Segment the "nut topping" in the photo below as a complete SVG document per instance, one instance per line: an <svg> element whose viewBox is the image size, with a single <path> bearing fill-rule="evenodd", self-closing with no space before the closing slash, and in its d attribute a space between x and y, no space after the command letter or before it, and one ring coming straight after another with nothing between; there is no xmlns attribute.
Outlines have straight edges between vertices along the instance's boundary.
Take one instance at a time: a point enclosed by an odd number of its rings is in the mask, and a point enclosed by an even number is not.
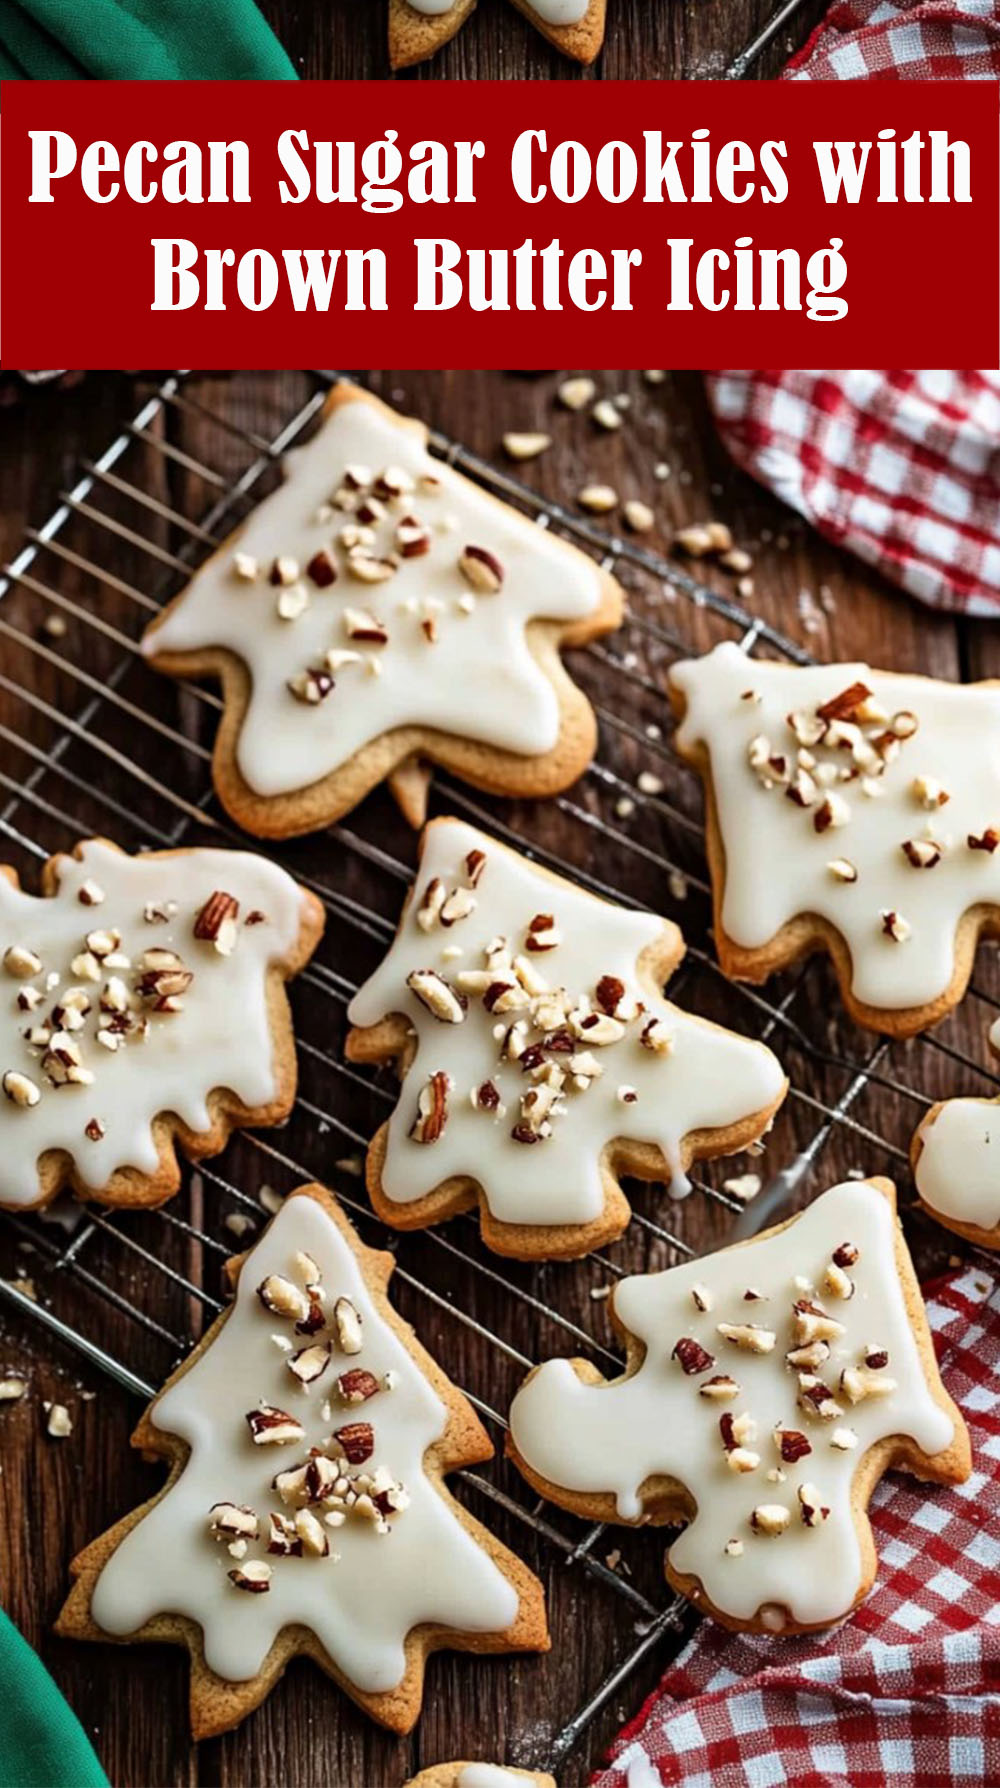
<svg viewBox="0 0 1000 1788"><path fill-rule="evenodd" d="M984 852L991 855L1000 843L1000 831L992 827L987 827L981 834L977 835L970 833L967 838L968 847L971 851Z"/></svg>
<svg viewBox="0 0 1000 1788"><path fill-rule="evenodd" d="M338 1343L341 1351L349 1355L360 1353L363 1343L362 1323L360 1314L350 1298L341 1295L336 1301L334 1308L334 1319Z"/></svg>
<svg viewBox="0 0 1000 1788"><path fill-rule="evenodd" d="M726 1401L736 1397L739 1393L739 1386L736 1381L726 1374L719 1374L707 1379L699 1388L699 1394L711 1400L720 1401Z"/></svg>
<svg viewBox="0 0 1000 1788"><path fill-rule="evenodd" d="M221 955L231 954L237 938L237 921L239 913L239 903L231 894L217 889L201 909L194 923L194 936L198 941L210 941Z"/></svg>
<svg viewBox="0 0 1000 1788"><path fill-rule="evenodd" d="M715 1363L714 1357L696 1340L690 1337L681 1337L676 1343L672 1351L671 1357L677 1360L686 1376L708 1371Z"/></svg>
<svg viewBox="0 0 1000 1788"><path fill-rule="evenodd" d="M304 1385L312 1384L325 1372L330 1362L330 1348L328 1344L313 1344L296 1352L286 1361L289 1371Z"/></svg>
<svg viewBox="0 0 1000 1788"><path fill-rule="evenodd" d="M240 1538L256 1540L259 1532L258 1517L252 1508L228 1502L219 1502L209 1510L209 1529L214 1538L227 1540Z"/></svg>
<svg viewBox="0 0 1000 1788"><path fill-rule="evenodd" d="M250 1560L228 1572L229 1579L237 1589L253 1593L264 1593L270 1591L272 1572L272 1567L263 1561Z"/></svg>
<svg viewBox="0 0 1000 1788"><path fill-rule="evenodd" d="M801 1431L777 1428L774 1432L775 1443L782 1461L786 1463L796 1463L802 1458L810 1454L812 1450L811 1443Z"/></svg>
<svg viewBox="0 0 1000 1788"><path fill-rule="evenodd" d="M335 686L333 675L324 667L313 667L297 673L287 681L287 688L294 697L305 705L318 705L331 693Z"/></svg>
<svg viewBox="0 0 1000 1788"><path fill-rule="evenodd" d="M755 1533L771 1537L778 1537L788 1528L791 1519L790 1512L785 1506L764 1504L753 1509L750 1519L750 1526Z"/></svg>
<svg viewBox="0 0 1000 1788"><path fill-rule="evenodd" d="M25 946L11 945L5 951L3 957L3 966L7 973L17 979L29 979L42 971L42 960L35 952Z"/></svg>
<svg viewBox="0 0 1000 1788"><path fill-rule="evenodd" d="M318 588L328 588L336 581L338 574L336 562L328 548L321 548L310 559L306 568L307 575Z"/></svg>
<svg viewBox="0 0 1000 1788"><path fill-rule="evenodd" d="M269 1312L297 1322L307 1317L310 1305L308 1296L304 1291L282 1275L273 1274L266 1277L257 1288L257 1294L261 1302Z"/></svg>
<svg viewBox="0 0 1000 1788"><path fill-rule="evenodd" d="M437 1071L431 1076L421 1089L418 1098L417 1114L409 1133L412 1140L420 1144L432 1144L438 1141L444 1132L448 1115L448 1096L451 1086L450 1077L444 1071Z"/></svg>
<svg viewBox="0 0 1000 1788"><path fill-rule="evenodd" d="M775 1345L776 1337L774 1332L755 1324L743 1324L719 1323L716 1331L727 1341L745 1351L761 1354L771 1353Z"/></svg>
<svg viewBox="0 0 1000 1788"><path fill-rule="evenodd" d="M407 986L439 1022L455 1024L464 1021L466 1008L463 1000L440 975L430 969L412 971L407 978Z"/></svg>
<svg viewBox="0 0 1000 1788"><path fill-rule="evenodd" d="M379 1392L381 1388L379 1381L370 1371L360 1368L352 1368L339 1375L336 1382L337 1393L342 1401L349 1404L359 1404L368 1400Z"/></svg>
<svg viewBox="0 0 1000 1788"><path fill-rule="evenodd" d="M463 550L458 562L459 571L473 590L480 594L497 594L502 587L504 579L504 567L493 553L484 548L468 544Z"/></svg>
<svg viewBox="0 0 1000 1788"><path fill-rule="evenodd" d="M819 1492L810 1483L799 1485L797 1493L800 1506L801 1516L804 1525L811 1528L819 1526L829 1517L830 1508L821 1504Z"/></svg>
<svg viewBox="0 0 1000 1788"><path fill-rule="evenodd" d="M354 1422L335 1430L333 1437L340 1447L349 1464L358 1465L365 1463L373 1455L375 1442L374 1430L368 1422Z"/></svg>
<svg viewBox="0 0 1000 1788"><path fill-rule="evenodd" d="M28 1076L17 1070L8 1070L3 1074L2 1083L3 1092L12 1103L24 1109L28 1109L38 1105L41 1095L40 1090L35 1082Z"/></svg>
<svg viewBox="0 0 1000 1788"><path fill-rule="evenodd" d="M305 1430L297 1420L281 1409L269 1404L262 1404L259 1408L246 1413L246 1419L254 1445L282 1445L302 1441L305 1437Z"/></svg>
<svg viewBox="0 0 1000 1788"><path fill-rule="evenodd" d="M929 839L914 839L904 841L901 846L902 851L912 866L919 869L934 867L941 859L941 848L939 844Z"/></svg>

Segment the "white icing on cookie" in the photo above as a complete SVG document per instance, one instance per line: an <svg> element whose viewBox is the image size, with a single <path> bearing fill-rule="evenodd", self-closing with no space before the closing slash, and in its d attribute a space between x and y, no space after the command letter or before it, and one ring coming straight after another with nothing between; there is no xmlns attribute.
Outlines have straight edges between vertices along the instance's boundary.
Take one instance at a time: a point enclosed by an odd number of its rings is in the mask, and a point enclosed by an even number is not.
<svg viewBox="0 0 1000 1788"><path fill-rule="evenodd" d="M202 1628L207 1666L228 1682L256 1676L281 1629L298 1623L312 1630L353 1687L369 1695L394 1689L405 1675L405 1636L423 1622L478 1633L504 1631L517 1616L518 1594L424 1471L423 1456L446 1428L447 1409L375 1306L352 1250L323 1208L308 1195L288 1199L244 1264L234 1307L210 1348L154 1404L154 1425L188 1443L191 1455L178 1480L122 1540L98 1578L92 1600L93 1619L106 1633L120 1637L132 1634L164 1610L185 1616ZM303 1492L285 1501L271 1480L302 1465L312 1446L343 1460L333 1432L358 1423L370 1424L375 1451L361 1464L344 1466L345 1478L364 1495L357 1478L380 1474L399 1506L379 1520L339 1492L305 1506ZM258 1292L275 1274L298 1290L306 1277L320 1285L326 1326L303 1338L291 1319L265 1307ZM304 1505L330 1546L330 1555L278 1556L268 1551L269 1515L293 1522ZM235 1562L225 1539L213 1538L208 1518L220 1499L255 1513L261 1533ZM289 1444L255 1444L246 1417L263 1403L291 1415L305 1433ZM288 1367L294 1349L331 1345L330 1363L312 1384L300 1385ZM346 1401L337 1388L344 1372L371 1375L378 1388L362 1403ZM263 1564L271 1566L266 1593L242 1593L229 1574ZM360 1338L336 1327L336 1304L346 1298L360 1318Z"/></svg>
<svg viewBox="0 0 1000 1788"><path fill-rule="evenodd" d="M696 1577L710 1603L732 1618L751 1621L761 1609L787 1610L796 1624L831 1623L849 1611L864 1578L852 1511L852 1478L867 1449L891 1435L909 1436L930 1456L950 1445L954 1423L931 1395L894 1263L895 1218L889 1202L862 1182L844 1182L820 1197L787 1231L654 1275L624 1279L615 1290L615 1314L648 1351L636 1373L607 1385L584 1384L565 1360L548 1362L515 1397L510 1414L512 1439L527 1465L558 1488L579 1495L612 1494L622 1519L635 1522L643 1512L642 1484L658 1474L678 1480L697 1510L668 1555L675 1571ZM825 1311L844 1331L825 1340L830 1355L810 1368L787 1363L787 1351L825 1339L825 1319L793 1309L803 1299ZM809 1379L827 1387L830 1402L808 1400ZM701 1393L708 1380L728 1377L738 1388L715 1387L718 1397ZM811 1451L796 1460L794 1436L803 1436ZM727 1438L720 1425L728 1416L736 1428Z"/></svg>
<svg viewBox="0 0 1000 1788"><path fill-rule="evenodd" d="M915 1172L915 1185L924 1204L940 1217L990 1230L1000 1224L1000 1101L968 1097L946 1100L932 1121L921 1128L921 1148Z"/></svg>
<svg viewBox="0 0 1000 1788"><path fill-rule="evenodd" d="M226 1087L248 1106L265 1106L276 1097L275 1048L267 997L268 967L290 954L306 916L306 896L285 872L254 854L206 849L130 858L101 841L89 841L77 858L61 857L58 893L41 899L0 879L0 1154L3 1162L0 1204L33 1204L39 1195L38 1157L50 1149L70 1154L83 1187L101 1190L122 1167L153 1175L159 1164L152 1120L172 1112L194 1132L210 1129L209 1094ZM232 896L235 915L224 900L207 910L212 895Z"/></svg>
<svg viewBox="0 0 1000 1788"><path fill-rule="evenodd" d="M944 994L955 976L955 931L963 914L978 902L1000 902L1000 687L955 685L872 671L864 664L794 668L749 658L728 642L705 657L674 666L670 680L687 700L687 714L677 736L680 748L707 747L726 867L722 916L725 933L739 947L761 950L796 915L818 915L838 930L850 950L854 997L886 1011L922 1006ZM824 725L816 711L859 684L872 695L861 707L844 702L849 717Z"/></svg>
<svg viewBox="0 0 1000 1788"><path fill-rule="evenodd" d="M525 630L534 618L569 621L591 615L603 600L600 572L590 560L428 455L420 433L384 407L360 397L338 405L309 443L287 457L287 480L253 512L240 532L200 569L175 604L147 633L141 646L146 656L224 647L247 664L253 688L236 750L238 769L256 794L272 797L303 789L344 764L367 744L398 727L423 726L528 756L551 751L559 738L559 709L556 691L530 651Z"/></svg>
<svg viewBox="0 0 1000 1788"><path fill-rule="evenodd" d="M471 1176L482 1184L490 1211L503 1222L537 1224L586 1223L603 1211L600 1153L617 1138L658 1145L673 1175L680 1173L683 1138L692 1132L742 1122L779 1099L784 1079L776 1058L764 1047L697 1020L650 992L637 973L638 957L663 939L662 919L625 911L551 877L467 824L447 819L428 828L415 892L387 958L349 1005L351 1023L367 1027L394 1013L404 1014L416 1031L416 1052L390 1123L382 1181L386 1197L403 1205L417 1201L453 1175ZM441 1021L426 1001L450 1012L456 1022ZM521 1026L513 1045L504 1041L511 1025ZM440 1105L421 1121L437 1090ZM433 1134L443 1101L444 1128Z"/></svg>

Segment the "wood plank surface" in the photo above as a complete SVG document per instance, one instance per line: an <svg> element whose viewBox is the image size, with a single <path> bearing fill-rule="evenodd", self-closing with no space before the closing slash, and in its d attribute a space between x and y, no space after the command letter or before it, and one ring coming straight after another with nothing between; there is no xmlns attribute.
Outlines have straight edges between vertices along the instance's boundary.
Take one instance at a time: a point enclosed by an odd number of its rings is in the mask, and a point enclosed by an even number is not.
<svg viewBox="0 0 1000 1788"><path fill-rule="evenodd" d="M402 79L707 79L720 78L779 9L778 0L607 0L607 27L603 52L591 69L583 70L554 50L508 0L480 0L475 14L433 60L398 76ZM303 79L382 78L389 74L386 43L387 0L260 0L261 7ZM755 78L772 78L803 43L825 9L824 0L804 0L749 70Z"/></svg>
<svg viewBox="0 0 1000 1788"><path fill-rule="evenodd" d="M437 1659L429 1669L424 1718L410 1741L376 1732L323 1678L301 1663L237 1734L193 1748L186 1739L186 1658L173 1650L72 1645L50 1635L74 1550L151 1492L159 1476L127 1449L137 1403L37 1324L0 1307L0 1369L27 1372L30 1396L0 1413L0 1600L44 1657L92 1736L115 1788L282 1784L284 1788L397 1788L414 1769L451 1755L499 1753L543 1763L552 1739L636 1644L645 1616L610 1585L565 1557L582 1533L570 1517L546 1513L565 1550L466 1489L471 1505L540 1571L548 1590L555 1645L546 1660ZM582 483L597 479L653 504L658 524L642 545L670 555L674 530L689 518L723 518L754 557L753 611L822 658L851 657L953 677L998 672L996 631L924 612L814 534L725 460L697 376L596 375L601 391L630 400L614 437L554 404L557 375L378 373L370 381L379 392L507 470L499 444L504 429L545 428L554 444L540 460L515 469L529 487L570 506ZM210 740L213 716L169 683L134 665L114 688L141 718L103 702L93 732L123 753L124 770L93 744L72 742L59 767L35 774L58 726L6 687L22 681L66 715L79 715L87 697L75 673L109 676L122 654L88 624L93 615L136 636L136 601L47 551L33 570L40 583L76 604L59 640L44 631L52 600L22 584L0 602L0 724L28 745L0 736L0 811L19 835L53 849L71 842L70 824L107 829L132 849L177 823L176 799L199 800L203 768L141 723L149 712L190 740ZM637 565L622 567L633 611L656 622L660 640L627 625L611 656L578 653L575 670L596 700L638 736L603 725L601 763L630 786L643 767L663 775L667 791L621 819L616 784L590 774L562 805L487 803L497 817L634 898L671 914L694 939L705 940L704 866L698 822L699 794L648 727L670 730L661 677L671 655L722 636L722 622ZM154 1385L203 1326L207 1299L218 1293L230 1198L210 1172L253 1194L264 1180L285 1191L300 1175L238 1138L172 1207L212 1244L153 1214L85 1234L76 1270L50 1262L67 1237L37 1224L0 1228L0 1275L31 1277L40 1300ZM463 1316L530 1359L576 1349L565 1323L606 1340L604 1266L516 1268L485 1256L469 1226L456 1221L441 1237L412 1235L399 1244L398 1304L458 1381L502 1412L521 1369ZM0 557L7 559L152 387L123 375L91 375L73 390L42 389L0 413ZM200 406L270 440L311 390L306 374L199 378L123 457L120 474L187 516L202 516L215 494L183 458L164 459L155 440L230 477L253 457L244 438L225 432ZM784 1028L773 1039L803 1097L790 1099L768 1146L765 1171L793 1163L821 1126L813 1100L834 1105L874 1043L839 1015L829 970L819 961L766 991L788 1001ZM892 1172L920 1113L915 1095L981 1089L941 1048L921 1043L886 1047L845 1122L833 1125L798 1193L803 1201L849 1167ZM361 1198L339 1122L367 1136L384 1108L377 1092L345 1085L313 1059L303 1059L303 1106L273 1143L286 1158ZM352 849L323 836L287 847L282 859L391 918L404 882L374 869ZM603 1707L558 1771L562 1788L580 1788L622 1719L635 1711L678 1641L666 1635ZM724 1240L731 1214L698 1194L673 1207L657 1187L636 1192L636 1208L696 1250ZM661 1540L650 1534L607 1535L595 1548L600 1562L620 1546L626 1583L662 1609ZM140 544L90 531L85 517L72 537L142 594L157 595L159 575ZM415 844L384 795L374 795L348 824L353 835L411 865ZM695 969L679 997L748 1030L758 1021L745 996ZM338 1053L344 1015L305 984L293 997L299 1033ZM378 960L378 944L333 921L320 959L354 981ZM614 1270L662 1266L678 1256L662 1236L637 1224L607 1255ZM99 503L150 543L176 551L181 537L158 515L107 490ZM983 1005L970 1000L939 1035L985 1064ZM912 1222L909 1233L925 1271L942 1266L953 1249L930 1225ZM44 1399L66 1402L76 1422L67 1441L44 1434ZM496 1461L485 1475L526 1508L532 1506L512 1473ZM39 866L10 836L2 848L32 886ZM977 981L996 992L995 950L983 952ZM732 595L734 581L699 564L696 577ZM690 874L689 891L667 881L661 857ZM114 824L94 790L120 802ZM705 1176L717 1188L730 1170L718 1163Z"/></svg>

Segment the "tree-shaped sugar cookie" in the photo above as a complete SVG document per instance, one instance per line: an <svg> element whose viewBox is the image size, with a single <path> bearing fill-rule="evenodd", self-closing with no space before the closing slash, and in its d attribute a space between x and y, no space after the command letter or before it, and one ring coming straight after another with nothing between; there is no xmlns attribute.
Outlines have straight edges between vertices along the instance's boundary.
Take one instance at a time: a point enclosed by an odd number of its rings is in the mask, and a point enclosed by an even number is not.
<svg viewBox="0 0 1000 1788"><path fill-rule="evenodd" d="M475 9L476 0L389 0L389 48L391 65L395 68L407 67L427 59L453 37ZM586 65L593 61L603 45L607 0L513 0L513 4L562 53Z"/></svg>
<svg viewBox="0 0 1000 1788"><path fill-rule="evenodd" d="M399 1228L421 1227L478 1204L484 1240L497 1251L531 1259L579 1255L625 1229L630 1213L618 1174L670 1179L681 1193L691 1161L743 1149L766 1129L787 1088L779 1063L765 1047L680 1011L660 991L684 952L678 928L657 917L625 911L578 889L459 820L433 821L424 833L419 871L388 956L351 1003L348 1054L357 1061L398 1060L403 1078L399 1104L369 1148L369 1192L382 1219Z"/></svg>
<svg viewBox="0 0 1000 1788"><path fill-rule="evenodd" d="M620 1281L613 1294L613 1317L628 1346L625 1376L608 1383L585 1361L552 1361L532 1372L510 1408L510 1454L529 1482L547 1498L585 1517L634 1524L687 1524L667 1553L666 1575L673 1586L730 1628L798 1632L825 1627L849 1614L874 1581L877 1562L866 1507L885 1470L901 1466L932 1482L961 1483L970 1470L968 1437L960 1415L941 1385L920 1293L896 1217L892 1183L879 1179L836 1185L800 1215L750 1241L668 1271Z"/></svg>
<svg viewBox="0 0 1000 1788"><path fill-rule="evenodd" d="M396 1315L386 1297L392 1257L363 1247L330 1195L315 1185L291 1195L239 1269L236 1299L168 1383L141 1420L133 1444L170 1462L170 1478L158 1495L91 1544L74 1562L75 1584L57 1625L64 1635L104 1640L170 1640L190 1649L192 1728L197 1738L228 1730L261 1702L296 1653L312 1658L372 1717L397 1732L409 1731L419 1715L426 1658L440 1647L483 1653L548 1649L542 1589L530 1572L449 1495L443 1474L491 1456L490 1443L471 1407Z"/></svg>
<svg viewBox="0 0 1000 1788"><path fill-rule="evenodd" d="M405 1784L403 1788L558 1788L554 1778L546 1773L479 1762L459 1762L438 1764L425 1770Z"/></svg>
<svg viewBox="0 0 1000 1788"><path fill-rule="evenodd" d="M1000 685L963 686L875 671L862 664L795 667L749 658L731 643L673 668L669 685L681 718L677 747L703 773L708 797L708 849L715 897L717 949L726 973L756 982L811 951L825 948L833 958L845 1003L856 1020L897 1037L915 1034L941 1018L961 999L970 976L978 935L1000 929Z"/></svg>
<svg viewBox="0 0 1000 1788"><path fill-rule="evenodd" d="M597 728L590 705L562 666L560 646L581 643L618 625L623 593L592 560L427 454L425 426L400 417L366 392L343 382L330 393L321 427L307 445L288 456L285 482L255 510L146 632L141 649L156 667L176 675L218 675L224 686L224 709L215 747L214 776L221 801L242 826L262 836L283 836L317 829L347 812L386 777L415 825L425 817L426 781L414 768L425 760L441 763L479 788L540 797L567 787L593 756Z"/></svg>
<svg viewBox="0 0 1000 1788"><path fill-rule="evenodd" d="M129 856L99 838L49 860L42 873L43 899L22 890L12 869L0 870L0 1207L23 1208L46 1203L64 1186L112 1205L156 1205L174 1193L179 1182L176 1146L193 1159L219 1151L236 1125L269 1125L286 1118L295 1096L296 1070L294 1044L284 982L307 962L323 929L323 907L286 873L257 855L213 849L190 849Z"/></svg>

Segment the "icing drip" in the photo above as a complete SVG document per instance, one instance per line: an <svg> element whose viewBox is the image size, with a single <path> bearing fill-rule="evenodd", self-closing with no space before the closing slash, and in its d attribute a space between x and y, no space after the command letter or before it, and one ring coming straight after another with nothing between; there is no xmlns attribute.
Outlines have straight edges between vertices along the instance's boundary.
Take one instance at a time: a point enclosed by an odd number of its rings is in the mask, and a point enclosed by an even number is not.
<svg viewBox="0 0 1000 1788"><path fill-rule="evenodd" d="M234 540L209 560L142 642L146 656L223 647L247 664L253 688L237 744L237 764L249 787L264 797L302 790L341 766L368 743L401 726L423 726L528 756L550 751L559 738L557 693L529 649L525 629L536 618L567 621L591 615L601 603L601 576L593 563L429 456L418 433L383 407L359 398L339 404L310 443L287 457L288 480L255 510Z"/></svg>
<svg viewBox="0 0 1000 1788"><path fill-rule="evenodd" d="M517 1618L518 1595L424 1472L423 1454L446 1430L446 1408L374 1304L352 1250L327 1213L309 1196L288 1199L242 1267L235 1306L210 1347L154 1404L154 1425L186 1442L192 1452L177 1481L123 1539L98 1578L91 1603L94 1621L111 1636L131 1635L163 1610L183 1615L201 1627L208 1667L229 1682L256 1676L282 1628L299 1623L314 1632L337 1667L363 1693L391 1691L404 1677L406 1634L424 1622L476 1633L503 1631ZM299 1467L314 1446L331 1458L343 1457L330 1432L364 1422L373 1430L374 1452L361 1469L405 1488L400 1509L378 1520L353 1505L333 1527L324 1515L344 1513L343 1499L311 1505L331 1549L329 1555L276 1556L267 1550L268 1516L294 1521L299 1505L272 1488L273 1476ZM302 1279L302 1252L309 1258L304 1270L320 1283L326 1325L303 1340L291 1321L265 1307L258 1292L274 1275L296 1288ZM251 1541L236 1567L228 1546L211 1535L208 1516L221 1497L257 1515L263 1537ZM291 1416L305 1432L291 1445L254 1444L246 1417L263 1403ZM288 1345L331 1345L330 1365L312 1384L299 1384L289 1370ZM229 1574L264 1561L271 1569L267 1593L241 1594ZM349 1373L372 1377L378 1388L359 1404L340 1394L337 1381ZM360 1340L330 1315L346 1298L360 1319Z"/></svg>
<svg viewBox="0 0 1000 1788"><path fill-rule="evenodd" d="M57 895L40 899L0 879L0 1143L4 1167L0 1198L7 1205L29 1205L39 1198L38 1158L51 1149L70 1154L83 1186L99 1190L124 1166L152 1175L159 1164L152 1123L160 1113L174 1113L193 1132L210 1128L209 1094L226 1087L248 1106L267 1105L276 1095L273 1042L267 996L267 968L291 952L305 916L304 895L288 875L256 855L207 849L131 858L96 840L84 845L80 859L62 857ZM233 896L236 917L218 907L198 929L220 928L218 938L194 935L200 916L216 894Z"/></svg>
<svg viewBox="0 0 1000 1788"><path fill-rule="evenodd" d="M915 1172L915 1184L924 1204L944 1218L990 1230L1000 1224L1000 1105L995 1099L957 1098L945 1102L931 1123L921 1129L922 1146Z"/></svg>
<svg viewBox="0 0 1000 1788"><path fill-rule="evenodd" d="M955 973L954 933L963 914L978 902L1000 903L1000 688L960 686L872 671L864 664L794 668L749 658L729 642L704 657L675 666L670 680L688 702L677 744L707 747L726 867L722 917L725 933L739 947L763 950L786 923L801 914L823 917L842 935L850 950L853 994L883 1011L926 1005L948 991ZM871 696L829 724L816 716L858 684Z"/></svg>
<svg viewBox="0 0 1000 1788"><path fill-rule="evenodd" d="M414 895L386 959L349 1005L351 1023L367 1027L394 1013L404 1014L416 1032L416 1052L390 1123L382 1181L386 1197L401 1204L414 1203L454 1174L479 1180L491 1211L502 1221L536 1224L582 1223L599 1216L605 1203L599 1161L603 1149L618 1137L659 1146L678 1194L687 1187L679 1166L684 1136L741 1122L780 1099L784 1077L774 1056L762 1046L696 1020L647 990L637 975L637 958L663 938L663 921L610 906L562 881L555 881L470 826L448 819L429 827ZM428 1003L451 1010L455 1022L442 1021Z"/></svg>
<svg viewBox="0 0 1000 1788"><path fill-rule="evenodd" d="M669 1550L673 1569L697 1578L707 1599L724 1614L747 1621L769 1606L777 1623L784 1608L802 1625L834 1622L849 1610L864 1579L852 1510L852 1480L867 1449L889 1436L906 1435L930 1456L949 1446L954 1423L931 1396L894 1264L895 1217L889 1202L863 1183L843 1182L819 1198L787 1231L662 1273L623 1280L615 1293L616 1314L648 1351L636 1373L607 1385L585 1385L563 1359L542 1366L515 1397L509 1417L516 1450L534 1472L574 1495L613 1494L621 1519L635 1521L643 1514L643 1482L661 1474L676 1480L696 1505L690 1523ZM819 1340L813 1367L789 1365L785 1353ZM843 1327L833 1335L821 1316L793 1310L804 1298ZM702 1395L700 1386L719 1377L734 1380L735 1388ZM799 1373L828 1388L811 1399Z"/></svg>

